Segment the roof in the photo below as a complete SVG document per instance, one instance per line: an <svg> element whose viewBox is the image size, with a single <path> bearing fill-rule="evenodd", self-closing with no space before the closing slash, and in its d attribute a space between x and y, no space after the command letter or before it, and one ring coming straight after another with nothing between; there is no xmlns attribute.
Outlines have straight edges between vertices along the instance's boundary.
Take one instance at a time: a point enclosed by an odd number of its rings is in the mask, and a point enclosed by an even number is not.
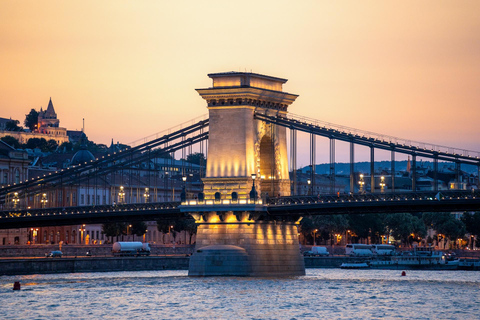
<svg viewBox="0 0 480 320"><path fill-rule="evenodd" d="M51 98L51 96L49 102L46 112L45 110L45 114L51 115L49 114L54 115L55 113L55 112Z"/></svg>
<svg viewBox="0 0 480 320"><path fill-rule="evenodd" d="M207 75L211 78L225 77L240 76L251 76L268 80L284 83L288 81L288 79L281 78L264 75L256 73L248 72L239 72L231 71L229 72L215 73L211 73Z"/></svg>

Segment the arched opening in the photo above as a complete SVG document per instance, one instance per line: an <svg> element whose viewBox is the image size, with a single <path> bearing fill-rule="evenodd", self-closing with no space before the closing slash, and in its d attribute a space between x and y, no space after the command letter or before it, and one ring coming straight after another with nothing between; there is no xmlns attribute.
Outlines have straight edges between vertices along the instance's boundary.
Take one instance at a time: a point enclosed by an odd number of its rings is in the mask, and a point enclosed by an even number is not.
<svg viewBox="0 0 480 320"><path fill-rule="evenodd" d="M261 139L260 146L260 181L262 197L264 197L267 193L272 197L274 189L275 171L275 159L274 148L272 140L270 136L265 136Z"/></svg>

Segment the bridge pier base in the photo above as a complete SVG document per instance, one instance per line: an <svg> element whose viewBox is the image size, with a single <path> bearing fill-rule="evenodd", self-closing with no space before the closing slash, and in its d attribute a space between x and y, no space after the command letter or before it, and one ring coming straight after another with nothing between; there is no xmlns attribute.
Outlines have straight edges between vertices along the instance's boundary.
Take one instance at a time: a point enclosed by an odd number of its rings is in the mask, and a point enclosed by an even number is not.
<svg viewBox="0 0 480 320"><path fill-rule="evenodd" d="M208 220L202 222L198 225L195 251L190 260L189 271L189 276L241 276L264 277L300 276L305 274L304 260L299 248L297 224L293 222L277 221L256 221L248 220L251 215L245 212L241 214L229 212L219 214L212 212L202 216Z"/></svg>

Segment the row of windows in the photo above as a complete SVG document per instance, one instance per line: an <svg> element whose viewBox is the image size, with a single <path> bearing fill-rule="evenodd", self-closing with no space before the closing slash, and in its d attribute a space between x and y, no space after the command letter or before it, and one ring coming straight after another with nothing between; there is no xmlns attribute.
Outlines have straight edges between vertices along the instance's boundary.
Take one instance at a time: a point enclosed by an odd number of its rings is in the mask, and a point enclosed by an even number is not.
<svg viewBox="0 0 480 320"><path fill-rule="evenodd" d="M9 180L8 175L9 177L9 171L7 170L3 170L3 179L2 183L5 184L11 183ZM20 181L20 173L19 169L14 169L14 183L19 183Z"/></svg>

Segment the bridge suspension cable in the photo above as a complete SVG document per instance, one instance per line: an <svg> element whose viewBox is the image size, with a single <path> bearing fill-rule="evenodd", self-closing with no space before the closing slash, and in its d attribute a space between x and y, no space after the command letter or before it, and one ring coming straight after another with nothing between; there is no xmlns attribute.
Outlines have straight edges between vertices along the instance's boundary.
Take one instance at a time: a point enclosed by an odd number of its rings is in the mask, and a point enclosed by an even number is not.
<svg viewBox="0 0 480 320"><path fill-rule="evenodd" d="M22 192L35 193L39 187L44 187L48 184L68 183L74 181L75 183L86 180L95 175L103 174L107 174L121 167L136 165L141 162L152 156L151 152L153 149L154 155L173 152L205 140L208 138L208 131L204 131L209 122L207 118L190 125L186 126L178 130L164 135L155 139L133 147L109 154L86 163L77 165L51 173L24 181L14 185L3 186L0 190L0 203L4 202L8 193L17 192ZM181 142L174 142L180 138Z"/></svg>
<svg viewBox="0 0 480 320"><path fill-rule="evenodd" d="M285 115L271 116L255 112L255 118L264 121L287 127L288 128L326 137L337 140L344 141L385 150L394 150L399 153L412 154L417 156L465 164L480 165L480 152L459 149L451 147L441 146L399 138L351 128L292 114Z"/></svg>

